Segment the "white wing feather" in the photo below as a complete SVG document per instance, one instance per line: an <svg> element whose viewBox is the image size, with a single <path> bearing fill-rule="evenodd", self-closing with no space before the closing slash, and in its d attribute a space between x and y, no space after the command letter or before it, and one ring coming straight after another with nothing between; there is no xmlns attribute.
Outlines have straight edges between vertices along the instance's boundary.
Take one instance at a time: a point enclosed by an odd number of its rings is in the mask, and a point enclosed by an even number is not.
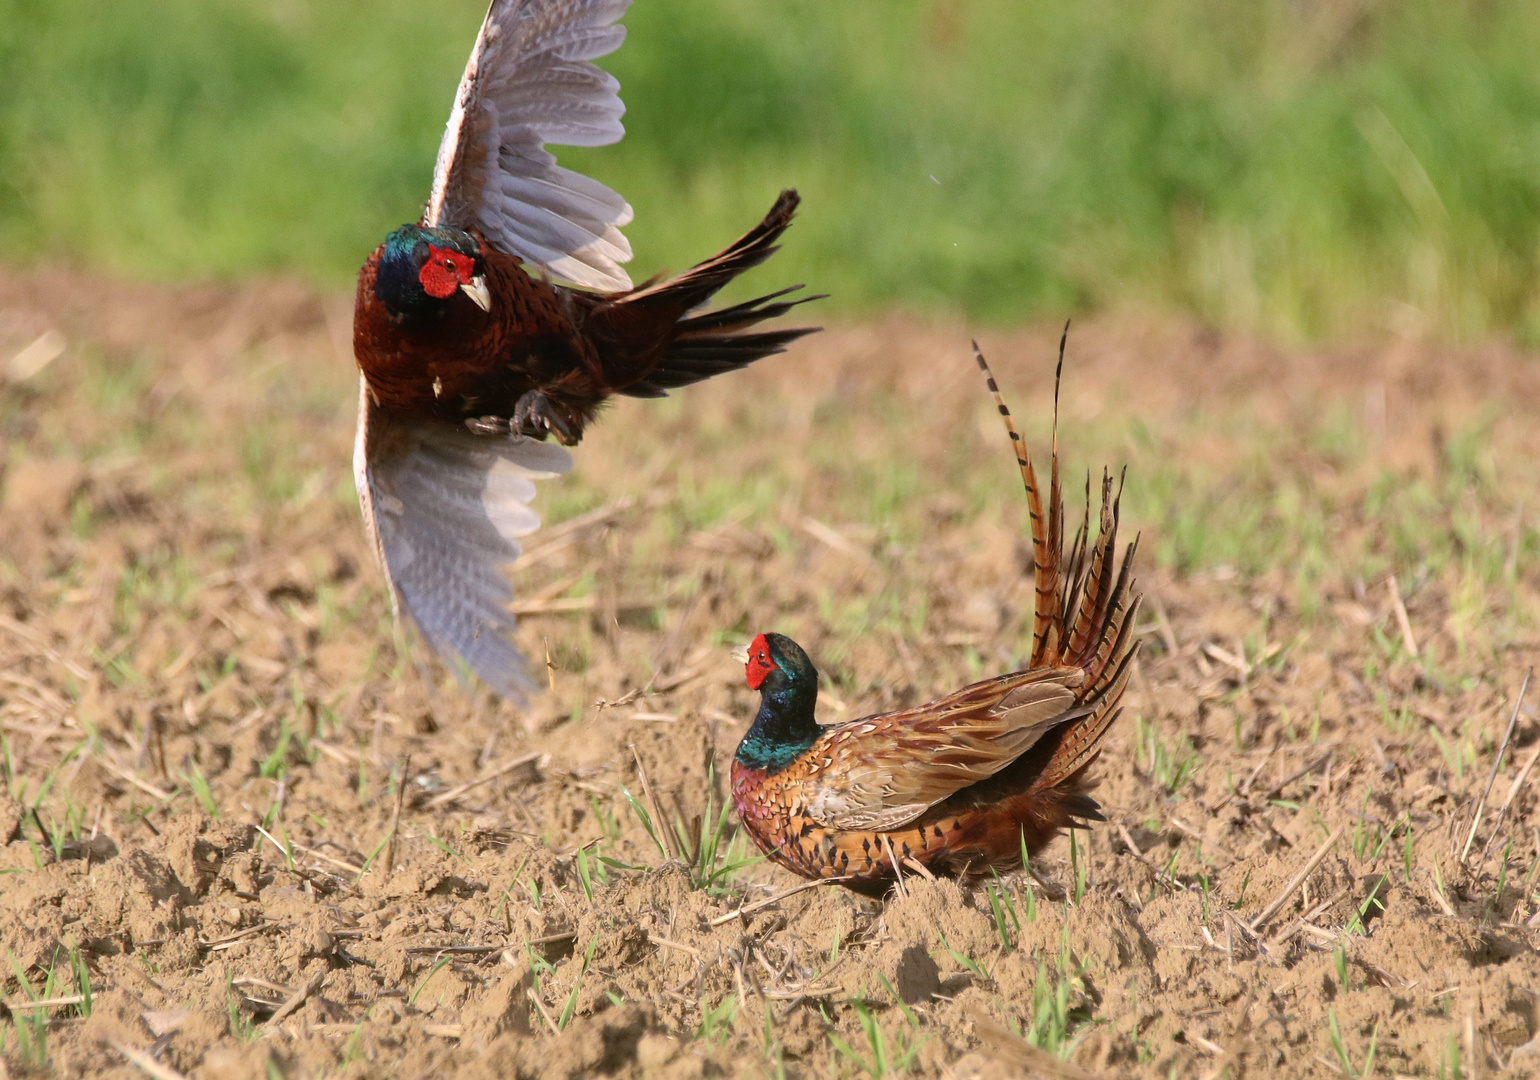
<svg viewBox="0 0 1540 1080"><path fill-rule="evenodd" d="M503 569L522 552L518 539L538 529L539 517L531 507L537 480L558 476L571 468L571 457L563 448L519 437L478 436L450 423L395 420L375 407L362 380L354 458L355 481L369 534L387 577L397 619L404 608L436 651L457 654L483 681L503 696L518 698L530 684L524 660L510 638L516 622L508 608L515 595Z"/></svg>
<svg viewBox="0 0 1540 1080"><path fill-rule="evenodd" d="M624 40L625 28L616 24L631 0L493 0L462 78L438 156L432 191L423 219L424 225L477 228L497 247L574 284L604 291L629 290L631 279L621 267L633 254L619 228L632 221L632 208L618 194L597 181L558 166L544 145L597 146L615 143L624 135L618 81L590 61L613 52Z"/></svg>

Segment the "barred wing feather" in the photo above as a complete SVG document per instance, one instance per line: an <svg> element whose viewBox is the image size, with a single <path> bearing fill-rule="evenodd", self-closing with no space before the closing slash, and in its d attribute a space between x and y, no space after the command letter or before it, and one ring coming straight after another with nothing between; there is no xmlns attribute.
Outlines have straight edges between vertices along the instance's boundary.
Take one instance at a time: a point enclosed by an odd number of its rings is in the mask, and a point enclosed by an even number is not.
<svg viewBox="0 0 1540 1080"><path fill-rule="evenodd" d="M462 78L438 156L432 191L423 218L424 225L479 229L492 244L566 282L603 291L629 290L632 282L620 264L631 259L631 247L620 231L634 216L625 200L605 185L558 165L545 144L591 147L616 143L624 134L618 81L591 62L616 50L625 38L625 28L616 24L631 0L493 0Z"/></svg>
<svg viewBox="0 0 1540 1080"><path fill-rule="evenodd" d="M833 729L808 757L828 756L830 765L808 783L805 811L812 820L834 828L887 830L904 826L944 799L1001 771L1028 750L1046 731L1082 716L1086 710L1075 708L1075 689L1085 678L1078 669L1040 669L976 683L950 696L912 710L861 719Z"/></svg>
<svg viewBox="0 0 1540 1080"><path fill-rule="evenodd" d="M541 522L531 506L536 481L561 475L571 468L571 456L561 447L516 436L482 437L450 423L395 420L375 407L363 381L354 457L355 480L371 541L386 573L397 618L404 609L437 652L459 656L492 690L515 699L530 685L524 660L510 638L516 622L508 608L515 595L503 569L521 553L519 538L536 530Z"/></svg>

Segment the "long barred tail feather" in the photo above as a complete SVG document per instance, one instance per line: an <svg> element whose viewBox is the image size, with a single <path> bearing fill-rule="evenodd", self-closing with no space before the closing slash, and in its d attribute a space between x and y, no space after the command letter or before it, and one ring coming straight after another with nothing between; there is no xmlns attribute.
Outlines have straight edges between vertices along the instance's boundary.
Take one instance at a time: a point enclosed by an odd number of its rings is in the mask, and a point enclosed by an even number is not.
<svg viewBox="0 0 1540 1080"><path fill-rule="evenodd" d="M1066 598L1067 586L1063 556L1064 522L1058 440L1062 377L1070 321L1067 320L1061 334L1055 371L1051 439L1051 472L1048 529L1048 541L1054 565L1054 602L1048 615L1052 633L1052 643L1046 638L1038 643L1032 662L1036 666L1050 661L1050 657L1062 654L1065 619L1054 621L1053 614L1062 610ZM1072 547L1068 578L1071 582L1078 579L1080 554L1083 550L1085 525Z"/></svg>
<svg viewBox="0 0 1540 1080"><path fill-rule="evenodd" d="M1040 666L1038 658L1048 648L1048 637L1053 621L1053 611L1059 606L1058 569L1058 550L1051 544L1048 518L1045 514L1034 466L1023 439L1001 394L997 383L977 342L972 341L974 356L1008 432L1026 491L1032 539L1034 583L1035 588L1033 646L1030 667ZM1057 489L1057 459L1055 454L1053 487Z"/></svg>
<svg viewBox="0 0 1540 1080"><path fill-rule="evenodd" d="M1085 515L1071 542L1068 558L1064 554L1064 512L1059 475L1058 412L1067 329L1066 323L1056 366L1050 487L1045 511L1033 463L985 358L975 342L974 354L1010 436L1027 495L1033 543L1035 610L1031 667L1080 667L1087 675L1077 692L1077 703L1087 710L1063 727L1054 753L1031 787L1039 791L1062 786L1067 797L1078 791L1076 780L1099 753L1101 740L1119 714L1119 705L1137 650L1132 631L1141 596L1134 590L1132 567L1138 536L1118 559L1117 542L1123 475L1114 489L1113 477L1104 470L1095 542L1090 537L1091 483L1087 475Z"/></svg>

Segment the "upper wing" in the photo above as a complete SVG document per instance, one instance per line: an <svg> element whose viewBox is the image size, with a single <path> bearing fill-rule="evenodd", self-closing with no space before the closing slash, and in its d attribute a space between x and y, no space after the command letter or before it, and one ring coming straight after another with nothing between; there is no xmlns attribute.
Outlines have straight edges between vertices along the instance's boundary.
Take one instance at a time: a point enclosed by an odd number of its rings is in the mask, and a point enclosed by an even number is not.
<svg viewBox="0 0 1540 1080"><path fill-rule="evenodd" d="M624 134L618 81L589 61L613 52L624 40L625 28L616 24L631 0L493 0L467 65L438 154L432 191L423 218L424 225L479 229L497 247L570 282L603 291L629 290L632 282L619 264L631 259L631 247L618 229L632 220L632 207L605 185L559 166L543 145L600 146L617 142Z"/></svg>
<svg viewBox="0 0 1540 1080"><path fill-rule="evenodd" d="M1044 732L1080 714L1073 689L1085 678L1078 669L1043 669L979 683L918 709L855 721L829 734L826 747L815 746L809 757L818 757L822 776L815 774L805 810L815 822L841 829L893 829L909 823L938 802L999 772L1032 746Z"/></svg>
<svg viewBox="0 0 1540 1080"><path fill-rule="evenodd" d="M369 534L387 575L397 616L404 607L436 650L458 654L489 686L504 696L519 697L529 683L524 660L510 638L516 622L508 607L515 594L502 568L521 553L517 538L533 532L541 522L530 506L535 493L534 480L558 476L571 468L571 456L560 447L519 437L481 437L448 423L397 420L375 407L361 378L360 410L354 453L355 481Z"/></svg>

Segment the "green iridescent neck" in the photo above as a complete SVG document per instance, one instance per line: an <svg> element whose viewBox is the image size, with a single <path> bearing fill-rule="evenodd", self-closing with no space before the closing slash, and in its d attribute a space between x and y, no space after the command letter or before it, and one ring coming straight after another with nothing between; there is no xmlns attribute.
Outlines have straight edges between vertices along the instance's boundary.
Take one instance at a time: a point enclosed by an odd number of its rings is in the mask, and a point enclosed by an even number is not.
<svg viewBox="0 0 1540 1080"><path fill-rule="evenodd" d="M817 673L803 651L788 639L774 634L772 646L776 667L761 685L761 703L753 723L738 747L735 757L744 766L773 773L784 770L817 741L822 731L814 718L818 683Z"/></svg>

